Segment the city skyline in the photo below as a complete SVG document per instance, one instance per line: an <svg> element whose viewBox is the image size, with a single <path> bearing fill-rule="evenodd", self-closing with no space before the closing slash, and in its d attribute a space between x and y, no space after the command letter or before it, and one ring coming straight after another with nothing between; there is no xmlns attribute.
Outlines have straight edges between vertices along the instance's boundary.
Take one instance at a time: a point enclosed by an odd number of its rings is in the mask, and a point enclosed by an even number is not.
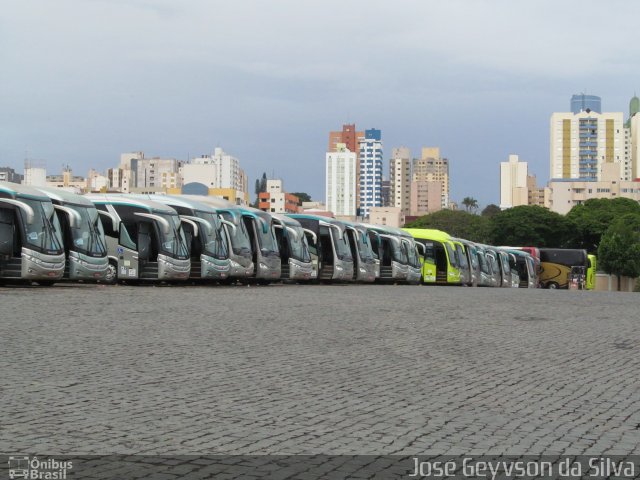
<svg viewBox="0 0 640 480"><path fill-rule="evenodd" d="M253 6L195 1L183 6L169 2L59 2L54 8L46 2L29 0L9 5L1 14L3 68L0 103L0 164L21 169L24 157L46 160L49 172L56 173L63 164L84 175L91 167L103 171L115 164L121 152L138 151L185 160L212 152L219 145L240 159L251 182L264 172L284 180L291 190L309 192L314 199L322 199L327 131L347 123L382 129L385 139L384 174L388 179L391 148L407 146L415 158L423 145L438 145L451 163L451 201L459 201L466 196L476 197L481 205L500 202L496 165L513 153L523 159L542 184L548 179L549 145L549 118L553 112L569 111L571 94L584 93L601 96L603 112L627 112L629 99L640 89L640 66L634 63L640 46L633 36L640 6L613 1L604 8L597 2L538 3L530 6L505 1L432 3L336 2L311 7L291 0ZM583 36L595 16L598 11L598 35Z"/></svg>

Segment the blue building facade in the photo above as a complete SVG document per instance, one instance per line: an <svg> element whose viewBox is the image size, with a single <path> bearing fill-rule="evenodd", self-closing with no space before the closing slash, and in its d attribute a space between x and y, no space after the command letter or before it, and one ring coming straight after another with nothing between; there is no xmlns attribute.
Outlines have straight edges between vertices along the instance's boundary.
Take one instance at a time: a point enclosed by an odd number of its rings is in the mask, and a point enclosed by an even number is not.
<svg viewBox="0 0 640 480"><path fill-rule="evenodd" d="M579 113L582 111L590 111L600 113L602 113L601 102L601 97L593 95L579 94L572 95L570 104L571 106L571 112L575 114Z"/></svg>
<svg viewBox="0 0 640 480"><path fill-rule="evenodd" d="M359 191L360 205L358 214L364 217L368 217L371 207L382 207L382 201L383 159L383 152L381 136L381 130L377 129L365 130L365 137L359 141Z"/></svg>

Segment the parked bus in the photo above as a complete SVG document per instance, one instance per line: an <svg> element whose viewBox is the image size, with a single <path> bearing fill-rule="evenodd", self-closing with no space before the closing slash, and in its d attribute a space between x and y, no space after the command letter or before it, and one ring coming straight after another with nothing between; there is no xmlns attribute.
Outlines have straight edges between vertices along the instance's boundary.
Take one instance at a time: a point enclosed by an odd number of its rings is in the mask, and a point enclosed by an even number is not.
<svg viewBox="0 0 640 480"><path fill-rule="evenodd" d="M455 251L456 257L456 262L458 266L460 273L460 280L462 284L467 286L472 285L473 281L471 271L471 266L470 266L465 246L462 240L455 238L451 237L451 241L453 245Z"/></svg>
<svg viewBox="0 0 640 480"><path fill-rule="evenodd" d="M314 268L309 250L309 246L302 225L296 220L281 214L269 213L273 219L275 228L275 233L280 254L281 266L281 278L284 280L309 280L317 278L317 272Z"/></svg>
<svg viewBox="0 0 640 480"><path fill-rule="evenodd" d="M587 290L591 290L595 289L596 280L597 264L597 256L590 254L587 256L588 262L585 285Z"/></svg>
<svg viewBox="0 0 640 480"><path fill-rule="evenodd" d="M352 255L354 262L354 273L353 280L360 282L368 283L375 282L377 278L376 271L379 277L379 265L376 261L367 228L361 224L356 224L347 222L343 222L346 226L345 232L348 237Z"/></svg>
<svg viewBox="0 0 640 480"><path fill-rule="evenodd" d="M62 238L66 261L63 278L71 280L96 281L105 280L109 264L108 260L105 236L98 212L93 203L84 197L58 188L36 187L52 201L60 227L60 233Z"/></svg>
<svg viewBox="0 0 640 480"><path fill-rule="evenodd" d="M475 243L468 240L455 238L455 241L459 242L463 245L469 272L468 285L475 287L479 285L480 279L480 265L477 253L477 247Z"/></svg>
<svg viewBox="0 0 640 480"><path fill-rule="evenodd" d="M101 194L89 194L85 197L92 201L103 218L103 222L109 259L109 267L105 282L112 283L119 281L183 281L188 279L190 274L190 256L179 216L176 211L166 205L148 200L129 198L123 195Z"/></svg>
<svg viewBox="0 0 640 480"><path fill-rule="evenodd" d="M253 252L252 248L253 242L238 206L218 197L199 195L181 195L180 198L190 199L201 202L214 208L224 221L228 222L225 226L225 231L229 247L230 265L230 276L233 278L245 278L254 276L255 266L253 259Z"/></svg>
<svg viewBox="0 0 640 480"><path fill-rule="evenodd" d="M541 267L540 282L543 288L558 289L567 289L569 276L573 267L577 267L583 269L586 277L586 271L588 267L588 259L586 250L580 249L561 249L541 248L540 253Z"/></svg>
<svg viewBox="0 0 640 480"><path fill-rule="evenodd" d="M31 187L10 183L0 182L0 281L35 281L42 285L52 284L63 277L65 266L65 255L62 240L59 234L60 229L53 205L49 198L41 192Z"/></svg>
<svg viewBox="0 0 640 480"><path fill-rule="evenodd" d="M536 272L535 263L532 256L527 252L523 250L507 247L499 247L503 250L507 252L514 257L515 261L514 265L512 265L512 271L515 270L518 275L520 288L537 288L538 284L537 274Z"/></svg>
<svg viewBox="0 0 640 480"><path fill-rule="evenodd" d="M225 280L230 277L231 263L227 236L223 225L229 222L220 219L216 209L211 206L183 196L153 195L126 195L133 198L141 198L164 204L175 210L180 217L190 254L191 265L190 272L190 278L196 280Z"/></svg>
<svg viewBox="0 0 640 480"><path fill-rule="evenodd" d="M420 244L407 232L399 228L391 227L385 227L391 232L397 235L401 238L402 245L408 262L408 268L406 282L410 284L420 284L422 277L422 263L424 256L425 249L424 245Z"/></svg>
<svg viewBox="0 0 640 480"><path fill-rule="evenodd" d="M306 214L286 214L300 222L306 234L312 260L317 266L318 274L316 278L320 281L352 281L354 273L354 262L348 237L345 233L347 225L332 218Z"/></svg>
<svg viewBox="0 0 640 480"><path fill-rule="evenodd" d="M361 225L371 232L372 248L377 251L377 256L379 260L379 268L380 274L377 280L381 282L387 282L406 281L409 271L409 260L407 256L406 248L403 244L401 236L394 232L388 227L362 223Z"/></svg>
<svg viewBox="0 0 640 480"><path fill-rule="evenodd" d="M492 254L487 251L485 245L477 244L475 246L477 259L479 266L478 286L485 287L496 287L500 284L498 280L499 274L494 273L493 264L491 258Z"/></svg>
<svg viewBox="0 0 640 480"><path fill-rule="evenodd" d="M428 284L451 285L461 285L461 279L460 269L457 262L457 256L450 235L442 231L433 229L426 229L404 228L405 231L412 235L417 242L425 246L425 250L422 271L422 282Z"/></svg>

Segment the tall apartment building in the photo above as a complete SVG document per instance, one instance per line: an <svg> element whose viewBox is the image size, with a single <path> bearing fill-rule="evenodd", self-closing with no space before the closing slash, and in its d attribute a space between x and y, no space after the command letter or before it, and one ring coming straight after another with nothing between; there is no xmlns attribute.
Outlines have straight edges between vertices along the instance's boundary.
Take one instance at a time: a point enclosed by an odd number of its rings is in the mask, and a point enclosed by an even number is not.
<svg viewBox="0 0 640 480"><path fill-rule="evenodd" d="M112 168L107 170L107 176L109 180L109 188L112 190L124 193L131 193L137 188L138 168L138 162L144 159L144 152L131 152L121 154L120 159L120 163L118 167Z"/></svg>
<svg viewBox="0 0 640 480"><path fill-rule="evenodd" d="M382 207L382 188L383 154L381 136L381 131L377 129L369 129L365 131L365 137L359 140L359 172L358 185L360 204L359 215L363 217L368 217L371 207Z"/></svg>
<svg viewBox="0 0 640 480"><path fill-rule="evenodd" d="M626 180L633 180L640 179L640 99L634 95L630 102L629 109L629 117L625 125L627 127L628 143L628 170L629 174Z"/></svg>
<svg viewBox="0 0 640 480"><path fill-rule="evenodd" d="M518 155L510 154L507 162L500 162L500 209L505 209L517 206L528 204L528 166L527 162L521 162Z"/></svg>
<svg viewBox="0 0 640 480"><path fill-rule="evenodd" d="M182 166L181 170L182 190L185 194L211 195L220 196L236 204L249 204L248 179L238 159L228 154L218 147L212 155L203 155Z"/></svg>
<svg viewBox="0 0 640 480"><path fill-rule="evenodd" d="M398 147L392 149L390 164L390 206L399 207L402 215L410 215L411 207L411 153L408 147Z"/></svg>
<svg viewBox="0 0 640 480"><path fill-rule="evenodd" d="M22 181L23 175L17 173L13 168L9 167L0 167L0 181L4 182L8 182L20 184Z"/></svg>
<svg viewBox="0 0 640 480"><path fill-rule="evenodd" d="M344 144L348 150L356 153L356 185L360 185L360 156L359 141L365 137L365 131L357 131L355 124L344 124L341 131L333 131L329 132L329 139L327 152L337 152L338 144ZM359 189L356 189L356 208L360 209L360 193Z"/></svg>
<svg viewBox="0 0 640 480"><path fill-rule="evenodd" d="M550 125L550 180L564 179L568 180L595 181L601 179L604 164L615 163L618 168L620 178L625 178L625 135L623 113L619 112L601 113L588 107L578 112L556 112L552 114ZM572 100L572 107L576 109Z"/></svg>
<svg viewBox="0 0 640 480"><path fill-rule="evenodd" d="M424 195L433 195L428 192L433 190L433 184L423 182L440 182L440 206L438 209L444 209L449 207L449 164L448 159L441 157L439 147L422 147L421 158L413 160L412 184L411 189L415 189L421 193L412 196L417 202L421 202L420 198ZM420 211L418 204L412 204L411 211Z"/></svg>
<svg viewBox="0 0 640 480"><path fill-rule="evenodd" d="M285 192L283 188L283 182L279 179L274 179L272 180L267 180L266 188L266 192L259 193L258 198L258 208L266 212L275 213L298 213L300 210L300 199L296 196Z"/></svg>
<svg viewBox="0 0 640 480"><path fill-rule="evenodd" d="M350 151L344 143L338 143L336 146L336 151L326 153L326 208L337 216L356 216L356 171L357 158L355 152Z"/></svg>
<svg viewBox="0 0 640 480"><path fill-rule="evenodd" d="M183 162L177 160L173 158L165 159L157 157L151 158L144 158L137 161L136 189L150 191L159 190L168 191L180 189L181 185L181 180L179 170Z"/></svg>

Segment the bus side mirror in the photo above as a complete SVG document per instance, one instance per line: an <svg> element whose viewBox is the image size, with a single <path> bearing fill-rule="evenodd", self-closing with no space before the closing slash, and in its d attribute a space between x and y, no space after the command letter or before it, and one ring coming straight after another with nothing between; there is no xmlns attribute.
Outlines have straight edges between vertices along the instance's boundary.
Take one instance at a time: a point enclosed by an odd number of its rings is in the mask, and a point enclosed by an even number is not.
<svg viewBox="0 0 640 480"><path fill-rule="evenodd" d="M32 224L34 219L35 214L31 206L24 202L17 200L10 199L4 198L0 198L0 203L4 203L18 207L19 209L23 211L26 217L27 224Z"/></svg>
<svg viewBox="0 0 640 480"><path fill-rule="evenodd" d="M231 236L235 237L237 230L237 229L236 225L231 222L221 218L220 220L223 225L225 225L232 230L233 234L232 232Z"/></svg>
<svg viewBox="0 0 640 480"><path fill-rule="evenodd" d="M81 221L81 217L79 213L75 210L71 208L60 205L54 204L54 209L62 212L66 214L68 218L70 228L76 228Z"/></svg>

